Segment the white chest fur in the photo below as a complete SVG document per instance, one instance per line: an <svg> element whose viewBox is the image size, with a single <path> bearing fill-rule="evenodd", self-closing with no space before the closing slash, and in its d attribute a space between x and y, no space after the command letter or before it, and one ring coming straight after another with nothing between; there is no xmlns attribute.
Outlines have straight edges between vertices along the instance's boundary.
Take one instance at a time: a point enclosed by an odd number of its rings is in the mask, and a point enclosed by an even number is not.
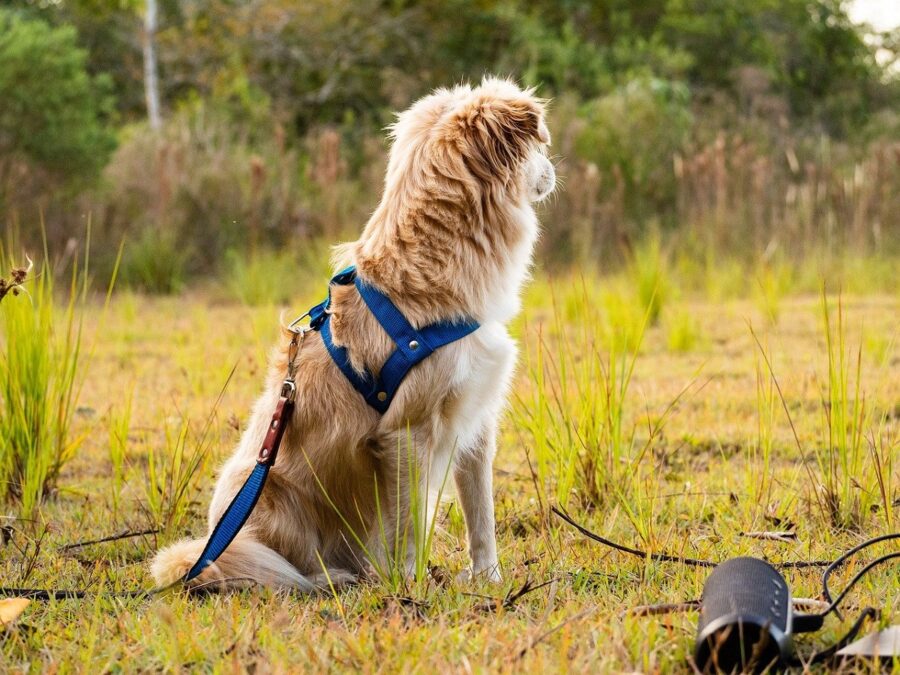
<svg viewBox="0 0 900 675"><path fill-rule="evenodd" d="M491 322L481 326L472 336L458 345L453 376L452 388L459 392L459 404L455 406L452 418L446 421L444 447L456 448L456 452L465 452L479 437L489 423L495 421L502 411L513 372L517 350L516 345L500 322Z"/></svg>

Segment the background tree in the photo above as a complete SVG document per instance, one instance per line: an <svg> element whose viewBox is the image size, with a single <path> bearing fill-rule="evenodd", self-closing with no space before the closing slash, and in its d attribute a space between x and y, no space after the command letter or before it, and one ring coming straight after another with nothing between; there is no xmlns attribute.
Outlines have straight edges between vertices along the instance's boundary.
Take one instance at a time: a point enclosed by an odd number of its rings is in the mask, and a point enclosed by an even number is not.
<svg viewBox="0 0 900 675"><path fill-rule="evenodd" d="M115 135L107 123L113 108L109 78L103 75L91 76L87 70L87 52L76 45L76 31L70 27L53 27L41 20L27 18L14 11L0 10L0 158L0 196L5 203L11 181L21 179L24 171L54 179L68 181L92 177L104 166L115 145Z"/></svg>

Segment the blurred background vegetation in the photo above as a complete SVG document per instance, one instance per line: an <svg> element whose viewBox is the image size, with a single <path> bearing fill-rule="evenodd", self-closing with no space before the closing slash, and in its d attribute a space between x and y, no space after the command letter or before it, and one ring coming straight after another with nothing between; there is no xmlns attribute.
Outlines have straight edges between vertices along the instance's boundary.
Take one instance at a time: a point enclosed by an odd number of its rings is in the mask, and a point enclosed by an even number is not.
<svg viewBox="0 0 900 675"><path fill-rule="evenodd" d="M900 31L880 32L853 23L842 0L254 0L18 0L0 6L0 223L37 251L45 235L52 257L82 248L90 220L95 277L106 280L123 240L122 281L152 292L175 292L197 278L227 279L241 296L282 269L287 275L310 242L332 241L358 232L379 198L387 148L383 131L394 113L435 87L494 73L511 76L553 98L550 123L563 189L544 210L540 262L547 267L636 265L643 249L706 269L724 264L792 267L804 260L836 265L848 258L896 257L900 241Z"/></svg>

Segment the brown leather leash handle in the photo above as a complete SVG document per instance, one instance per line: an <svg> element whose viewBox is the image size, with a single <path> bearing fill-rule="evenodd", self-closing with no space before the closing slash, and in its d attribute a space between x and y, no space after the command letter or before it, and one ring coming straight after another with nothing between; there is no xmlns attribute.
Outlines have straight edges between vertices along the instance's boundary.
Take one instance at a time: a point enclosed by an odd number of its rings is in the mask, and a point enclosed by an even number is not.
<svg viewBox="0 0 900 675"><path fill-rule="evenodd" d="M292 414L294 405L293 400L283 394L279 399L272 417L266 434L257 457L257 462L271 466L275 461L279 449L287 426L286 422Z"/></svg>

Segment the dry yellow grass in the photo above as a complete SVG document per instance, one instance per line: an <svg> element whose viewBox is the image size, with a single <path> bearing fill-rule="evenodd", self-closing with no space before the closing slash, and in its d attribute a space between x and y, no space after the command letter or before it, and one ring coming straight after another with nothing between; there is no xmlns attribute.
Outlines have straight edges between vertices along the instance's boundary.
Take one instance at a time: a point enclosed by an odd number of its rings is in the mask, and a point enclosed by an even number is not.
<svg viewBox="0 0 900 675"><path fill-rule="evenodd" d="M708 570L653 563L601 548L547 515L546 491L537 491L527 456L529 437L512 422L529 413L518 407L507 419L495 470L499 546L505 581L499 586L452 581L466 562L462 520L451 500L444 506L431 559L436 571L397 594L377 584L355 587L335 597L287 595L258 590L199 598L174 593L148 600L98 598L31 604L14 628L0 637L0 670L133 670L437 672L684 671L693 640L695 614L642 618L624 616L629 606L698 598ZM782 299L779 323L772 325L752 301L684 301L664 309L661 326L648 328L627 395L623 423L641 445L647 437L647 418L654 420L692 383L623 485L609 487L611 497L590 509L578 492L569 499L570 512L592 529L624 544L717 560L745 553L777 560L826 559L869 536L900 529L899 354L900 302L896 296L843 297L846 347L863 346L862 385L882 456L894 461L887 475L888 510L878 495L867 495L867 510L857 528L838 530L817 503L815 450L823 444L822 394L828 377L820 298L804 296ZM124 293L117 295L104 322L89 319L87 345L95 343L76 425L89 435L79 455L64 468L59 491L34 522L6 519L0 568L4 585L109 590L150 586L146 563L156 547L179 536L202 533L216 464L230 452L259 388L267 349L276 331L278 310L213 303L208 292L158 300ZM63 551L61 545L154 526L146 495L147 461L165 451L185 417L191 423L188 451L233 366L236 370L215 415L209 460L202 463L185 504L185 525L175 530ZM518 332L533 357L542 333L552 354L560 338L549 327L555 293L560 312L575 302L570 278L551 289L544 280L533 284ZM900 592L896 568L877 571L851 595L851 604L883 606L887 622L899 620ZM108 429L133 395L121 497L114 501ZM757 388L769 381L749 324L766 346L804 449L798 451L780 403ZM693 317L698 340L673 352L667 338L666 315L677 310ZM819 591L817 570L788 572L796 596L815 597ZM760 541L742 536L743 531L795 528L797 542ZM830 642L849 625L831 618L822 634L801 644L801 653ZM525 401L535 383L521 366L515 392ZM529 582L546 585L505 606L502 600ZM561 325L583 325L586 320L576 307ZM839 587L860 565L851 565L834 579ZM858 483L871 491L871 462ZM767 474L760 445L771 446ZM315 298L303 297L293 305L304 308Z"/></svg>

